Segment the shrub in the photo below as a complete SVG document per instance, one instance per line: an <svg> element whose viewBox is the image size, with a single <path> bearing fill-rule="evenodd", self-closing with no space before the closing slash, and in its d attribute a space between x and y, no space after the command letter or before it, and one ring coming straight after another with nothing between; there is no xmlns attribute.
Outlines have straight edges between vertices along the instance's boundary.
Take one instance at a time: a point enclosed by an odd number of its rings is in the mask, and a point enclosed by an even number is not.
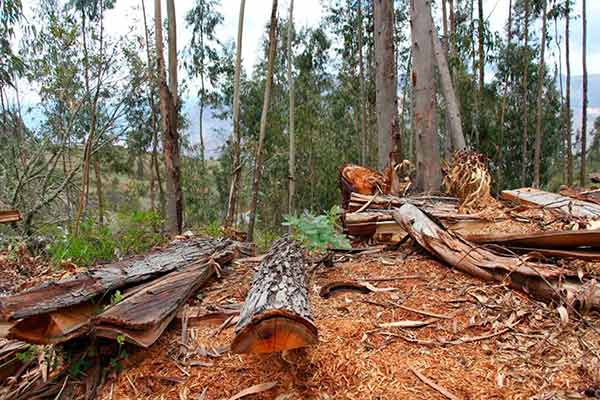
<svg viewBox="0 0 600 400"><path fill-rule="evenodd" d="M287 216L283 225L292 227L292 237L300 243L310 251L321 251L327 248L350 248L350 243L346 236L341 233L337 222L339 219L340 211L339 207L334 206L330 211L323 215L316 216L306 211L301 217L291 216Z"/></svg>

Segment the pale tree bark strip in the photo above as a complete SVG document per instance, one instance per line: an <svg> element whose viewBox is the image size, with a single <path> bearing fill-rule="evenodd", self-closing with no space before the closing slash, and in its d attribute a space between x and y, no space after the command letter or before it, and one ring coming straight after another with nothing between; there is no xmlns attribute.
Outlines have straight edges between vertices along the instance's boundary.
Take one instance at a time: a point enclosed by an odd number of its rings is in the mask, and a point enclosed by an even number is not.
<svg viewBox="0 0 600 400"><path fill-rule="evenodd" d="M263 105L261 115L259 138L256 153L256 157L252 188L252 197L250 207L250 218L247 237L248 241L252 241L255 227L258 198L260 186L260 181L262 176L263 148L266 135L267 121L268 113L270 105L270 99L273 76L273 69L276 55L277 41L277 0L273 0L270 24L269 41L268 60Z"/></svg>
<svg viewBox="0 0 600 400"><path fill-rule="evenodd" d="M226 227L234 224L235 220L236 206L238 202L239 196L241 173L240 147L241 145L240 119L240 82L243 28L245 5L245 0L241 0L240 5L237 40L236 45L236 55L234 79L233 119L233 171L228 200L228 207L225 222Z"/></svg>
<svg viewBox="0 0 600 400"><path fill-rule="evenodd" d="M306 284L306 263L302 248L288 238L282 238L275 242L261 263L258 271L254 276L251 286L240 314L240 319L236 327L236 335L232 343L231 348L234 353L259 353L283 351L315 344L318 340L318 334L316 326L312 322Z"/></svg>

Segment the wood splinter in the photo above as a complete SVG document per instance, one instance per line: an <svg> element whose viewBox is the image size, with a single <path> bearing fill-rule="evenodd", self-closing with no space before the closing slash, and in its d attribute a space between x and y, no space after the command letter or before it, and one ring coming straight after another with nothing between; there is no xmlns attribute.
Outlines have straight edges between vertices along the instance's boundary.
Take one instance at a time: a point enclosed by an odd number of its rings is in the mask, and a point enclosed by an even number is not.
<svg viewBox="0 0 600 400"><path fill-rule="evenodd" d="M231 345L231 352L236 353L259 353L278 352L315 344L318 342L318 331L311 318L305 277L306 265L302 249L288 237L276 241L261 263L258 271L254 276L253 281L240 315L240 319L236 327L236 335Z"/></svg>

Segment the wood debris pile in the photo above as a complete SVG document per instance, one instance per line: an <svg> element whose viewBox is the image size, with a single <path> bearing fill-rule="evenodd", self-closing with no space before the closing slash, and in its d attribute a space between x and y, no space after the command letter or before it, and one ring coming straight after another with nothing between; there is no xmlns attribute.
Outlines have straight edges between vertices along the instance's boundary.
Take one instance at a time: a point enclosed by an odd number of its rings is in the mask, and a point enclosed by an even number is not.
<svg viewBox="0 0 600 400"><path fill-rule="evenodd" d="M490 193L491 177L484 155L468 150L460 150L454 155L452 161L445 169L443 183L446 192L460 199L460 209L465 211L472 210L479 210L488 206L494 201Z"/></svg>

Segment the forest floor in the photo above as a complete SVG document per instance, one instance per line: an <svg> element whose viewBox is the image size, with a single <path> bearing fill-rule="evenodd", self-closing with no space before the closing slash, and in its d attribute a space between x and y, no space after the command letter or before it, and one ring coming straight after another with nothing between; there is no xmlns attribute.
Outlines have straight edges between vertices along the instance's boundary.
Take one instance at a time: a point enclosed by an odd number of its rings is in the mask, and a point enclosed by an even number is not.
<svg viewBox="0 0 600 400"><path fill-rule="evenodd" d="M593 394L600 379L600 339L598 314L563 320L555 308L533 300L500 284L486 283L451 269L423 255L406 250L358 256L339 256L333 267L322 267L311 274L309 288L312 311L320 336L319 345L287 354L252 355L218 354L233 338L233 326L223 329L222 321L212 324L190 324L189 356L195 366L187 367L173 361L180 348L181 328L172 325L150 349L133 351L125 362L123 371L110 377L100 390L99 399L229 399L242 390L258 384L274 383L274 388L246 398L265 399L440 399L447 398L417 377L414 370L460 399L559 399L586 398L583 393ZM243 303L256 263L235 264L225 276L203 291L202 304ZM367 294L343 292L326 299L319 296L320 288L331 281L364 280L384 290ZM431 324L418 328L381 327L386 323L406 320L427 320ZM408 310L401 306L441 315L445 318L435 318ZM212 357L202 356L214 352Z"/></svg>

